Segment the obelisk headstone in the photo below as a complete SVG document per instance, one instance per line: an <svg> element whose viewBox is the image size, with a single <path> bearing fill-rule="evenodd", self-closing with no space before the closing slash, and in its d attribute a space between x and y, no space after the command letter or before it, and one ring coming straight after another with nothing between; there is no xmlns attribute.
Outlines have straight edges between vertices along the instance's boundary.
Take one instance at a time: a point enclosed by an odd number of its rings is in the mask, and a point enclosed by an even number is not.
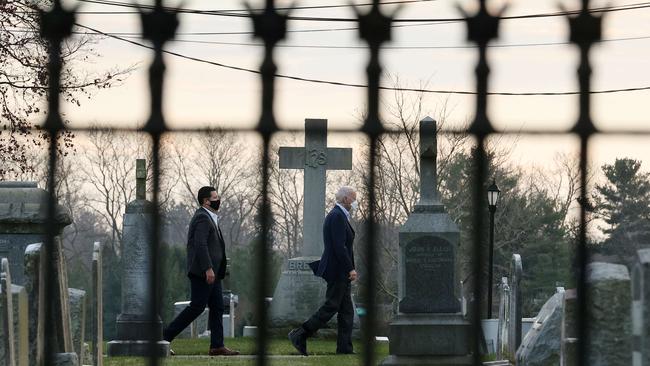
<svg viewBox="0 0 650 366"><path fill-rule="evenodd" d="M276 286L270 311L271 324L275 327L291 327L301 324L322 304L326 288L325 283L313 275L308 263L319 259L323 250L323 238L322 229L325 213L326 170L350 170L352 166L352 148L327 148L327 119L305 119L305 147L280 147L279 154L280 169L304 169L303 242L301 256L289 259ZM359 319L355 317L355 326Z"/></svg>
<svg viewBox="0 0 650 366"><path fill-rule="evenodd" d="M420 121L420 199L399 232L399 261L398 284L399 303L398 314L390 325L389 336L389 356L383 361L382 365L471 365L473 361L471 354L471 324L462 316L456 278L456 251L461 236L458 227L446 212L438 197L436 161L437 155L436 122L428 117Z"/></svg>
<svg viewBox="0 0 650 366"><path fill-rule="evenodd" d="M123 233L121 313L117 316L117 339L108 343L107 352L109 356L150 356L150 343L152 327L150 309L150 288L151 264L152 256L150 252L153 226L153 205L145 198L146 186L146 163L144 159L137 159L136 164L136 199L128 204L123 219ZM169 355L169 342L162 341L162 321L157 313L154 322L156 327L155 334L157 340L156 351L161 358Z"/></svg>

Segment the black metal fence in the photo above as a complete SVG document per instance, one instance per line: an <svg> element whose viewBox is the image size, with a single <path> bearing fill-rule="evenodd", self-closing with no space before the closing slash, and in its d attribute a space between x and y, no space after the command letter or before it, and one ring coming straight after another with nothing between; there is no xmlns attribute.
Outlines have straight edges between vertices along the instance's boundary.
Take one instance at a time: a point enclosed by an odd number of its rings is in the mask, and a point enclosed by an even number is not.
<svg viewBox="0 0 650 366"><path fill-rule="evenodd" d="M487 179L485 141L491 134L576 135L580 140L580 163L581 202L587 202L587 162L590 138L600 132L595 128L590 115L590 69L589 52L592 45L601 39L601 18L589 11L589 0L582 0L582 10L567 16L571 30L570 39L580 50L580 65L578 69L580 115L573 128L567 131L528 130L496 131L488 117L488 43L497 38L501 13L493 15L488 12L485 0L479 0L479 11L474 15L465 15L469 40L478 46L479 60L476 69L476 110L474 120L467 130L444 130L445 134L471 134L476 140L477 150L473 192L474 212L486 212L482 183ZM375 218L375 170L377 141L383 134L400 132L386 129L382 123L379 111L379 98L381 74L380 53L383 44L391 39L392 17L382 13L379 0L373 0L371 11L364 13L357 11L359 35L366 42L370 55L367 71L367 117L360 131L368 137L370 144L368 162L370 170L369 189L369 223L367 227L367 272L364 282L367 313L363 331L363 366L377 365L374 341L377 321L375 275L377 254L373 247L376 225ZM152 266L151 283L156 284L159 271L160 214L159 209L160 165L160 139L167 132L192 132L196 129L168 129L162 109L164 73L163 46L174 37L179 22L173 10L163 7L162 0L156 0L152 10L141 14L143 37L153 44L154 57L150 69L151 113L146 125L140 130L150 135L153 142L153 202L156 207L151 249ZM270 206L268 194L270 143L272 136L279 131L273 111L274 87L277 67L274 62L274 49L285 36L290 15L276 11L273 0L266 0L266 7L262 12L250 12L255 34L266 46L260 70L262 84L261 115L255 131L263 140L261 225L262 233L267 234L270 228ZM42 13L41 34L50 44L48 112L44 127L51 137L57 136L66 130L60 114L61 45L63 40L71 35L75 22L75 12L63 9L60 0L55 0L51 10ZM267 280L269 244L268 235L262 235L257 262L257 311L260 315L257 342L257 365L264 366L268 361L266 355L269 338L267 309L264 297L270 286ZM580 210L580 226L576 268L579 299L577 326L579 340L578 355L581 365L586 365L586 328L584 320L587 311L585 291L585 269L588 254L586 248L586 212L583 204ZM474 214L473 273L480 273L482 234L485 228L485 215ZM57 162L57 138L50 137L48 187L54 187ZM54 192L50 192L47 248L53 248L56 229L54 222ZM152 340L156 341L153 314L160 314L159 286L151 286ZM482 307L481 281L476 281L474 311L477 315ZM607 131L611 135L642 134L647 135L650 130ZM53 350L46 342L44 353L45 364L52 364ZM476 365L480 364L478 337L475 338L474 351ZM152 342L150 365L158 365L154 342ZM474 334L479 334L479 317L473 317ZM46 262L52 263L52 250L46 250ZM45 299L53 286L45 286ZM248 132L252 130L232 128L231 131ZM359 132L340 128L334 132ZM52 327L45 325L45 332L50 332Z"/></svg>

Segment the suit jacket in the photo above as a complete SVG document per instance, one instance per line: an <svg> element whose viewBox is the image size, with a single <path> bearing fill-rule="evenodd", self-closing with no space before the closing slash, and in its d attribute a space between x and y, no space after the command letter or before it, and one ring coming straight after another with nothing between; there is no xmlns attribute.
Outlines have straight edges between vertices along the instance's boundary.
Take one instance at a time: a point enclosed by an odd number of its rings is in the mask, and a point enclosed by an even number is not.
<svg viewBox="0 0 650 366"><path fill-rule="evenodd" d="M347 280L349 276L349 272L355 269L354 259L353 244L355 233L346 216L342 209L336 205L325 218L323 228L324 250L320 260L309 264L316 276L322 277L328 282L332 281Z"/></svg>
<svg viewBox="0 0 650 366"><path fill-rule="evenodd" d="M210 268L212 268L217 279L222 279L225 277L226 267L225 243L220 230L214 223L208 212L203 208L196 209L196 211L190 223L188 232L187 253L187 269L188 275L193 275L201 277L205 277L205 272Z"/></svg>

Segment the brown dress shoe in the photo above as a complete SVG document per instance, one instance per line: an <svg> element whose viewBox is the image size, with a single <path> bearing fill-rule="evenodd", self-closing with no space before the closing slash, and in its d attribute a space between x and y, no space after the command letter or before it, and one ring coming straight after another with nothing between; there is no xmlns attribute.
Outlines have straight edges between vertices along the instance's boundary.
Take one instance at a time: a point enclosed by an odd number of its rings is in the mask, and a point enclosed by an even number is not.
<svg viewBox="0 0 650 366"><path fill-rule="evenodd" d="M209 355L212 356L233 356L238 355L241 353L238 351L232 350L226 347L221 347L219 348L213 348L209 350Z"/></svg>

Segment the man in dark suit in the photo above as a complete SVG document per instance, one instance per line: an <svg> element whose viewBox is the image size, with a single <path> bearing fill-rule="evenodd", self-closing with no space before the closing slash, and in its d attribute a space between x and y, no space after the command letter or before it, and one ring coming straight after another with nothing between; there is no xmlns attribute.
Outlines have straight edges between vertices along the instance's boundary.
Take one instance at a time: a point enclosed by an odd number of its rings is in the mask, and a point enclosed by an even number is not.
<svg viewBox="0 0 650 366"><path fill-rule="evenodd" d="M325 219L323 227L324 250L320 260L309 264L316 276L324 278L327 282L327 286L325 303L300 327L291 331L288 336L295 348L303 355L307 355L306 340L324 326L337 313L338 330L337 335L337 354L353 354L352 336L354 309L351 296L351 282L357 279L354 262L353 245L355 234L350 222L350 212L357 208L356 193L353 188L345 186L340 188L336 194L336 204L328 214Z"/></svg>
<svg viewBox="0 0 650 366"><path fill-rule="evenodd" d="M217 212L220 205L220 198L214 187L203 187L198 190L197 199L201 206L196 211L189 225L187 248L187 274L190 280L191 290L191 302L168 326L163 332L163 339L170 342L204 311L205 307L209 306L209 322L211 333L211 340L209 355L214 356L222 355L227 356L240 354L239 352L231 350L224 346L222 317L224 309L221 281L225 276L226 268L225 242L219 228Z"/></svg>

